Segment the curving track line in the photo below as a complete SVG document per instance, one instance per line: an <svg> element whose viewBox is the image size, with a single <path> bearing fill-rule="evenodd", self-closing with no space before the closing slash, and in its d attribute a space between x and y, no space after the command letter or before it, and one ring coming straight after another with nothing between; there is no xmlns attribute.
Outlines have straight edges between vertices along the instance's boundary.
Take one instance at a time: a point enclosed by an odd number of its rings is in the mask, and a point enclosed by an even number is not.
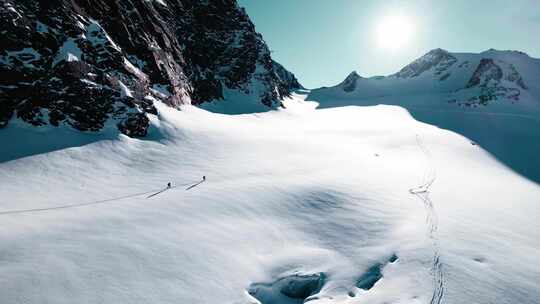
<svg viewBox="0 0 540 304"><path fill-rule="evenodd" d="M185 190L189 190L205 181L203 179L202 181L192 182L184 184L179 184L172 186L168 188L155 189L143 192L130 194L123 196L83 203L79 203L65 204L57 206L40 208L0 211L0 215L20 214L33 213L63 209L67 209L102 204L109 203L129 198L132 198L150 194L152 194L146 198L150 198L163 192L167 190L179 187L192 186Z"/></svg>
<svg viewBox="0 0 540 304"><path fill-rule="evenodd" d="M410 189L409 192L417 197L423 202L426 212L427 233L432 243L433 251L433 259L430 271L433 278L433 293L429 304L442 304L445 292L445 279L443 265L440 259L440 250L436 233L438 229L438 218L432 201L429 195L429 190L436 179L436 171L433 164L431 155L429 151L423 143L420 136L416 134L416 140L417 144L427 159L429 164L425 171L421 185L417 187Z"/></svg>

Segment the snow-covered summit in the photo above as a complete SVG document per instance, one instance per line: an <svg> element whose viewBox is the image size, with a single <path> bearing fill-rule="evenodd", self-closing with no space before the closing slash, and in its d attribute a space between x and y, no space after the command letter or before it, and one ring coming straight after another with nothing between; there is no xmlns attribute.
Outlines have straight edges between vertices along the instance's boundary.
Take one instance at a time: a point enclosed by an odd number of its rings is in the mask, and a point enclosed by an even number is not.
<svg viewBox="0 0 540 304"><path fill-rule="evenodd" d="M489 50L478 54L466 53L454 53L441 49L434 49L409 64L396 73L385 77L362 78L354 71L341 83L334 87L313 90L313 94L322 93L337 94L341 91L345 96L358 98L375 97L394 95L433 93L448 93L448 99L462 106L474 106L485 105L498 99L513 102L519 102L524 97L540 100L540 60L530 57L523 52Z"/></svg>
<svg viewBox="0 0 540 304"><path fill-rule="evenodd" d="M355 90L356 88L356 84L359 79L362 78L356 71L354 71L350 73L343 82L338 85L339 86L346 92L351 92Z"/></svg>

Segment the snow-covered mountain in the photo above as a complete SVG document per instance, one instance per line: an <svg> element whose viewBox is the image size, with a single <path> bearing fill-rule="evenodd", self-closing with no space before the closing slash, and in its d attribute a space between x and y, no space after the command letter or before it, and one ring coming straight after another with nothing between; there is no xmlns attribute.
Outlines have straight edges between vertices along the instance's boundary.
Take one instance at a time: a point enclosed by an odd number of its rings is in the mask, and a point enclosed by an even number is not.
<svg viewBox="0 0 540 304"><path fill-rule="evenodd" d="M364 78L356 72L351 73L343 82L333 87L312 90L308 99L319 102L320 108L353 105L367 105L386 104L399 105L407 108L416 119L461 133L479 144L516 171L535 181L540 183L540 59L532 58L523 52L489 50L478 54L466 53L453 53L436 48L392 75Z"/></svg>
<svg viewBox="0 0 540 304"><path fill-rule="evenodd" d="M10 144L15 137L29 147L45 138L48 144L75 136L81 143L76 146L0 163L0 303L66 303L329 304L396 303L429 304L494 303L500 304L539 303L540 249L538 210L540 187L509 170L481 148L460 135L415 121L404 109L395 106L349 107L314 110L314 104L296 99L283 101L288 109L264 113L232 116L211 113L189 105L178 111L156 101L157 116L150 115L150 139L134 139L121 134L83 144L91 135L65 127L25 128L16 124L0 133L0 142Z"/></svg>
<svg viewBox="0 0 540 304"><path fill-rule="evenodd" d="M225 98L225 92L233 92L262 107L279 107L279 100L288 95L291 90L301 87L294 76L271 58L269 49L243 9L233 0L194 1L188 0L120 0L116 1L62 0L5 0L0 2L0 25L2 40L0 47L0 127L5 127L13 117L36 126L50 124L55 126L66 124L83 131L98 131L108 124L117 125L122 132L131 136L145 136L149 125L147 114L156 114L152 99L158 99L173 107L183 104L198 104Z"/></svg>
<svg viewBox="0 0 540 304"><path fill-rule="evenodd" d="M436 49L389 77L363 78L353 72L339 86L288 93L301 86L292 73L271 59L269 50L243 10L232 0L54 0L48 1L0 0L0 127L0 304L38 303L351 304L383 304L540 303L539 185L512 171L492 155L530 179L540 181L540 145L538 61L518 52L489 51L481 54L458 54ZM467 137L419 121L415 118L462 133ZM212 114L259 112L270 109L277 110L239 115Z"/></svg>
<svg viewBox="0 0 540 304"><path fill-rule="evenodd" d="M314 89L313 94L334 94L354 98L367 98L397 95L413 95L443 93L447 94L447 101L463 107L475 107L488 104L498 99L514 102L533 99L540 100L540 59L531 58L527 54L514 51L505 51L489 50L480 54L464 53L453 53L440 49L435 49L406 66L398 72L389 76L379 76L367 78L361 77L357 72L353 72L340 84L331 88Z"/></svg>

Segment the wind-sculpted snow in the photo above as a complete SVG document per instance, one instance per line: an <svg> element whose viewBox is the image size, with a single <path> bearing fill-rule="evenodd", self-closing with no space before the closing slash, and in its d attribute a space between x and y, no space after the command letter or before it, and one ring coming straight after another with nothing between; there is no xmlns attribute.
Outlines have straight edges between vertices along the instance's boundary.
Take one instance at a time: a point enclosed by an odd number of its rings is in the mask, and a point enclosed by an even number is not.
<svg viewBox="0 0 540 304"><path fill-rule="evenodd" d="M0 303L229 303L233 304L334 303L434 303L435 262L443 266L444 295L440 303L538 303L540 268L536 260L540 249L537 215L540 187L517 175L462 136L415 121L403 108L393 106L351 107L314 110L314 104L296 97L283 101L288 109L264 113L232 116L215 114L187 105L180 112L156 101L157 117L148 115L155 136L146 141L117 135L48 150L0 163L0 212L41 209L45 211L0 214ZM423 183L427 161L416 137L430 153L430 168L435 168L438 176L428 189L432 210L408 190ZM15 124L8 126L9 137L24 131L28 143L53 134L58 130L34 129ZM437 219L434 233L426 233L426 214ZM10 143L7 133L0 133L0 141ZM439 262L434 261L434 236ZM206 181L186 191L204 176ZM166 189L169 182L177 188ZM75 131L72 136L86 136Z"/></svg>

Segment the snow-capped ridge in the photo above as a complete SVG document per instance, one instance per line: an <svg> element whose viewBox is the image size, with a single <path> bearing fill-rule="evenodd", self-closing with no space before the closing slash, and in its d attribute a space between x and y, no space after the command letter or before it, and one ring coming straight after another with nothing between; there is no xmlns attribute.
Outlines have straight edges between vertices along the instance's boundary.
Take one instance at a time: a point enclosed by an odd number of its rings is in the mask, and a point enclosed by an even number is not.
<svg viewBox="0 0 540 304"><path fill-rule="evenodd" d="M439 48L432 50L403 68L398 73L394 74L396 77L403 78L410 78L419 76L423 73L434 68L435 68L435 74L440 75L450 67L457 61L456 57L455 57L447 51Z"/></svg>
<svg viewBox="0 0 540 304"><path fill-rule="evenodd" d="M362 78L358 73L357 71L353 71L350 73L349 74L346 79L355 79Z"/></svg>
<svg viewBox="0 0 540 304"><path fill-rule="evenodd" d="M540 100L540 87L537 83L540 70L540 60L528 57L525 53L514 51L504 51L490 50L478 54L464 53L454 53L438 48L430 51L412 62L396 73L388 76L364 78L353 72L346 77L344 81L334 87L315 89L314 92L343 92L345 96L362 98L380 96L437 93L444 93L448 95L448 99L457 104L467 106L474 106L485 105L498 99L517 102L525 95L531 95Z"/></svg>
<svg viewBox="0 0 540 304"><path fill-rule="evenodd" d="M357 81L362 78L356 71L353 71L347 76L343 82L338 85L340 87L346 92L351 92L355 90L356 89Z"/></svg>
<svg viewBox="0 0 540 304"><path fill-rule="evenodd" d="M522 51L516 50L500 50L492 48L489 49L484 51L479 54L482 54L490 56L510 55L517 56L523 56L529 58L531 58L528 53Z"/></svg>

